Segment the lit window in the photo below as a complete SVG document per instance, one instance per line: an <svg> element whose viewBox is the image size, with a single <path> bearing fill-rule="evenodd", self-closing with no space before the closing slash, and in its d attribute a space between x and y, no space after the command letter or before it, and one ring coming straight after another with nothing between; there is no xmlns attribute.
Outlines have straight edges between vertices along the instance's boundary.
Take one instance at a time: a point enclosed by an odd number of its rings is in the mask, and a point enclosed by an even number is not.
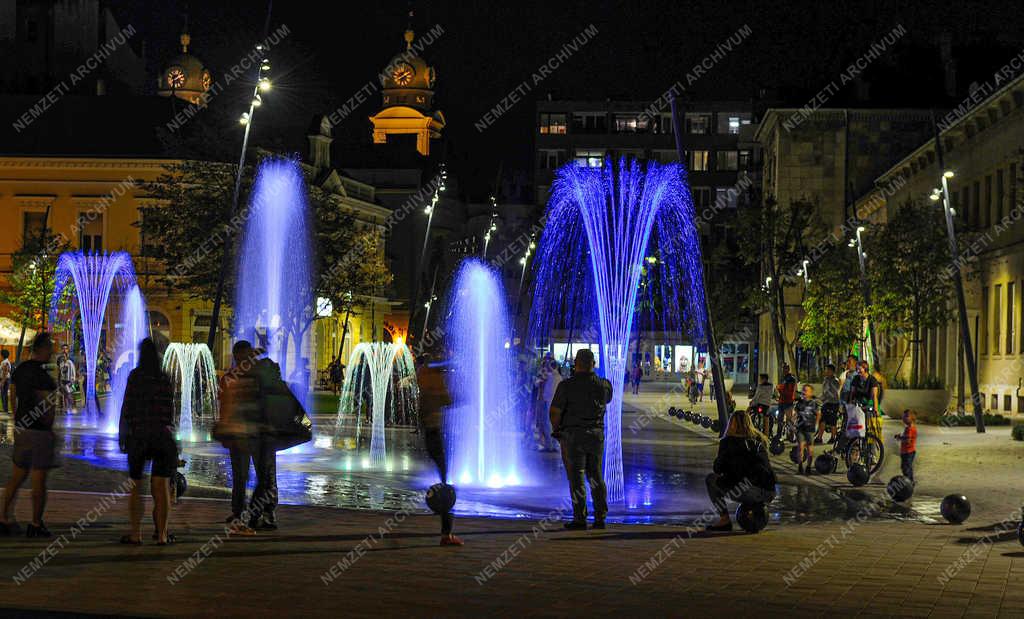
<svg viewBox="0 0 1024 619"><path fill-rule="evenodd" d="M694 150L689 152L689 170L695 172L708 170L709 151L705 150Z"/></svg>
<svg viewBox="0 0 1024 619"><path fill-rule="evenodd" d="M539 133L543 134L566 134L566 114L562 113L542 113L540 116Z"/></svg>
<svg viewBox="0 0 1024 619"><path fill-rule="evenodd" d="M616 114L614 118L615 133L643 133L648 131L650 122L648 117L637 114Z"/></svg>
<svg viewBox="0 0 1024 619"><path fill-rule="evenodd" d="M605 155L605 150L601 149L576 149L574 159L577 164L584 167L602 167Z"/></svg>
<svg viewBox="0 0 1024 619"><path fill-rule="evenodd" d="M740 112L723 112L718 114L718 134L738 134L743 125L749 125L751 122L751 114Z"/></svg>
<svg viewBox="0 0 1024 619"><path fill-rule="evenodd" d="M733 188L715 188L715 206L719 209L724 208L735 209L737 206L738 196L739 192Z"/></svg>
<svg viewBox="0 0 1024 619"><path fill-rule="evenodd" d="M103 251L103 246L102 240L103 236L103 215L99 214L94 211L80 214L78 223L80 232L79 246L82 251Z"/></svg>

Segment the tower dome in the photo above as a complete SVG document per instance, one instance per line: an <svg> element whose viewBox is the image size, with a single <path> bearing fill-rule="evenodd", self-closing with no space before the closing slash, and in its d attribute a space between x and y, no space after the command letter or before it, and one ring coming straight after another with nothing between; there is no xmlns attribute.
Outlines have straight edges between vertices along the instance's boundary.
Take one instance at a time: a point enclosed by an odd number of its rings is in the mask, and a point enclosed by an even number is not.
<svg viewBox="0 0 1024 619"><path fill-rule="evenodd" d="M169 61L158 77L157 93L162 96L174 96L194 104L200 104L201 96L209 90L212 84L212 76L199 59L187 52L190 42L190 35L186 32L181 35L180 40L182 52Z"/></svg>
<svg viewBox="0 0 1024 619"><path fill-rule="evenodd" d="M415 36L411 29L405 32L406 50L394 56L386 66L383 72L383 107L406 106L423 111L429 110L432 104L433 88L436 78L436 72L425 60L414 52L412 46Z"/></svg>

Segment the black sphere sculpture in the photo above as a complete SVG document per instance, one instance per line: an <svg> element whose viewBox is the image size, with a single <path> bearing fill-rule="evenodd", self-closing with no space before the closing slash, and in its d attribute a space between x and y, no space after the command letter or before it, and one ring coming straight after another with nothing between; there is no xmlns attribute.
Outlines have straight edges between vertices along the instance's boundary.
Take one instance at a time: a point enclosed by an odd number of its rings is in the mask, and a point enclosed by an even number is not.
<svg viewBox="0 0 1024 619"><path fill-rule="evenodd" d="M847 475L848 480L852 485L857 487L865 485L869 480L869 474L866 468L861 463L853 463L848 470Z"/></svg>
<svg viewBox="0 0 1024 619"><path fill-rule="evenodd" d="M826 453L820 455L815 458L814 465L816 472L822 475L826 475L835 473L838 463L838 459L831 454Z"/></svg>
<svg viewBox="0 0 1024 619"><path fill-rule="evenodd" d="M960 524L967 520L971 513L971 504L967 497L963 495L952 494L945 497L940 504L940 512L947 521L953 524Z"/></svg>
<svg viewBox="0 0 1024 619"><path fill-rule="evenodd" d="M894 502L903 502L911 498L913 494L914 486L913 482L908 478L902 475L896 475L887 483L887 492Z"/></svg>
<svg viewBox="0 0 1024 619"><path fill-rule="evenodd" d="M780 440L776 439L771 442L769 449L770 453L777 456L782 454L785 449L785 444Z"/></svg>
<svg viewBox="0 0 1024 619"><path fill-rule="evenodd" d="M456 495L455 488L449 484L439 483L432 486L427 490L426 497L426 505L436 514L442 515L449 513L456 502Z"/></svg>
<svg viewBox="0 0 1024 619"><path fill-rule="evenodd" d="M739 526L748 533L756 534L766 527L768 520L768 515L764 503L741 503L735 513L735 518Z"/></svg>

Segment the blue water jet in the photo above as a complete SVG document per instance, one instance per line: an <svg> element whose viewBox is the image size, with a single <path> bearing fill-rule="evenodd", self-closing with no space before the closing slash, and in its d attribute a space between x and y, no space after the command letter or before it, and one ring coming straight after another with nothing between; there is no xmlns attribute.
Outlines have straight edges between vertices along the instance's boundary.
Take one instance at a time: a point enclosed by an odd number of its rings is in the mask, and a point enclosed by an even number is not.
<svg viewBox="0 0 1024 619"><path fill-rule="evenodd" d="M105 431L111 434L118 432L118 424L129 373L138 365L138 346L143 339L150 336L148 314L144 297L138 285L133 285L121 300L120 317L115 329L114 354L112 358L111 379L111 391L107 398L104 408L106 418Z"/></svg>
<svg viewBox="0 0 1024 619"><path fill-rule="evenodd" d="M280 364L283 375L300 401L308 404L310 382L308 362L312 340L310 328L315 318L312 271L313 265L312 221L304 179L298 162L290 159L268 158L260 162L242 236L238 258L233 332L236 338L250 340L255 346L264 348L269 358Z"/></svg>
<svg viewBox="0 0 1024 619"><path fill-rule="evenodd" d="M505 292L498 273L477 259L467 259L459 266L447 302L444 332L451 362L451 371L448 382L455 406L445 415L444 432L451 476L455 483L465 486L501 487L526 483L528 477L521 426L526 412L513 389L513 357L508 345L512 337Z"/></svg>
<svg viewBox="0 0 1024 619"><path fill-rule="evenodd" d="M131 257L125 252L101 253L66 252L59 257L55 273L55 288L51 302L50 324L57 325L62 309L69 319L76 310L80 317L82 327L86 370L85 401L85 417L98 424L99 410L95 389L96 377L96 366L100 339L106 317L108 303L112 295L121 295L135 286L135 274ZM73 295L67 295L69 283L73 285ZM65 320L65 324L71 324L73 320Z"/></svg>
<svg viewBox="0 0 1024 619"><path fill-rule="evenodd" d="M649 263L659 266L647 275L660 300L653 321L665 332L687 329L696 341L703 340L703 290L699 284L701 275L700 244L685 169L679 164L640 163L622 158L615 166L610 159L597 169L569 163L558 170L545 216L546 223L534 263L535 285L530 321L530 340L545 348L553 330L574 325L578 332L596 328L600 341L600 370L615 388L605 419L605 475L611 501L623 500L621 407L625 374L627 368L641 276Z"/></svg>

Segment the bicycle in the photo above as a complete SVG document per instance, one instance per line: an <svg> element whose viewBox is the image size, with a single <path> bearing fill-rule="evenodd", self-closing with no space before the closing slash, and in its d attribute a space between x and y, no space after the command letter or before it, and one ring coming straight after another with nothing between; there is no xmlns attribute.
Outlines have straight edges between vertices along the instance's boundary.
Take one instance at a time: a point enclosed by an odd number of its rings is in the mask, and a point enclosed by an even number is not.
<svg viewBox="0 0 1024 619"><path fill-rule="evenodd" d="M864 412L862 420L858 420L858 427L854 428L858 435L849 437L849 429L846 425L847 411L843 411L841 415L844 419L844 426L847 430L844 444L837 443L837 449L842 455L845 463L848 468L854 463L862 464L870 476L874 476L878 471L883 463L885 450L883 442L877 434L868 430L869 423L867 421L875 413L871 407L861 405L860 410Z"/></svg>

